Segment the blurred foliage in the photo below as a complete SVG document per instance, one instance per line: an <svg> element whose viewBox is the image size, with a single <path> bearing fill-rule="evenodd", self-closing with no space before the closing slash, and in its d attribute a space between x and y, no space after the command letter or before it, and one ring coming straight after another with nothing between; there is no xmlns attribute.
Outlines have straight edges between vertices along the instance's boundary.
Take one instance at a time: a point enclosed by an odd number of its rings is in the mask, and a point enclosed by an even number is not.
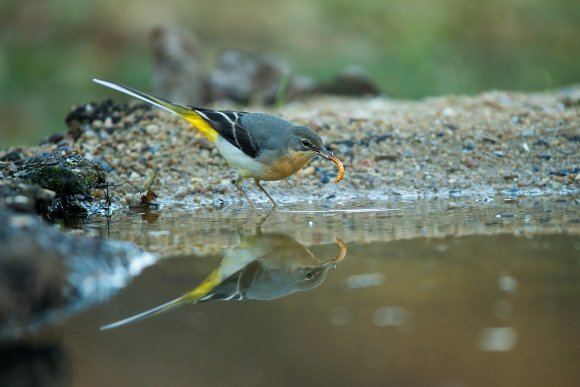
<svg viewBox="0 0 580 387"><path fill-rule="evenodd" d="M473 93L489 89L537 90L562 86L579 81L580 49L580 3L576 0L490 0L486 1L440 0L423 1L417 0L291 0L274 2L223 0L208 1L188 0L167 0L162 2L65 0L3 0L0 4L0 147L17 143L36 143L43 135L64 130L64 118L71 105L111 97L111 92L93 84L91 78L100 77L151 90L149 32L158 25L180 26L192 30L204 45L206 60L210 65L219 50L231 47L253 52L270 52L288 61L296 73L311 75L319 79L329 79L348 64L358 64L365 68L386 93L398 98L416 98L428 95L455 93Z"/></svg>

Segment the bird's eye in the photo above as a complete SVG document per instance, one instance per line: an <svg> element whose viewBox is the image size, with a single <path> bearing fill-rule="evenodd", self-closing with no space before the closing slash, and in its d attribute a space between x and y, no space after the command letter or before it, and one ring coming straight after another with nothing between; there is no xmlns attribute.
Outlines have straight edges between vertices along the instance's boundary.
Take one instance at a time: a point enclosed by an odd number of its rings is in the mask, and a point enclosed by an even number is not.
<svg viewBox="0 0 580 387"><path fill-rule="evenodd" d="M305 273L305 278L306 280L310 280L314 277L314 273L311 271L309 271Z"/></svg>
<svg viewBox="0 0 580 387"><path fill-rule="evenodd" d="M303 139L302 138L301 143L304 147L308 147L308 148L312 146L312 145L309 140L305 139Z"/></svg>

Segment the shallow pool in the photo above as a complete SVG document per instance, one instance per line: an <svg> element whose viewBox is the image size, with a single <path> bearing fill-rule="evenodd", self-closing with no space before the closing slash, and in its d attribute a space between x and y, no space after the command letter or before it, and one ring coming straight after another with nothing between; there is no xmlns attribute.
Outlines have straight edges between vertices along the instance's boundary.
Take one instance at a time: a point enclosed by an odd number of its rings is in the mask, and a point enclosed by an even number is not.
<svg viewBox="0 0 580 387"><path fill-rule="evenodd" d="M253 211L237 206L206 210L175 203L164 203L158 210L117 212L113 217L97 217L72 225L96 236L127 240L159 254L160 259L107 302L0 349L30 375L40 374L41 385L114 386L576 386L580 377L580 220L579 200L569 197L485 197L459 200L393 201L324 204L312 202L283 206L275 211ZM163 313L103 332L98 328L182 297ZM346 253L343 259L337 238L344 242Z"/></svg>

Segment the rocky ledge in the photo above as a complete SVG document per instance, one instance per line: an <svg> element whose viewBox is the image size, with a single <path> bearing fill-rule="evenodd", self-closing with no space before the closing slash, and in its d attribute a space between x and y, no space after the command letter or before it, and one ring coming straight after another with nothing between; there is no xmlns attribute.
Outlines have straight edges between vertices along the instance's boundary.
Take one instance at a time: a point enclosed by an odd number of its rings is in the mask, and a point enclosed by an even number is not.
<svg viewBox="0 0 580 387"><path fill-rule="evenodd" d="M88 238L81 234L65 233L44 223L36 216L16 213L0 210L0 245L2 249L0 256L0 338L15 336L23 332L90 306L105 299L123 286L144 267L154 262L157 256L143 251L128 242L113 241Z"/></svg>

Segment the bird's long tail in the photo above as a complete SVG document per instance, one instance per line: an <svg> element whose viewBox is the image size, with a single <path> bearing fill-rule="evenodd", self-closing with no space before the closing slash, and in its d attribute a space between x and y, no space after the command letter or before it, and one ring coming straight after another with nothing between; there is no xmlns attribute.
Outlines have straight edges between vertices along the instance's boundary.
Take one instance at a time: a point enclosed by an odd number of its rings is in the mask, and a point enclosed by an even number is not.
<svg viewBox="0 0 580 387"><path fill-rule="evenodd" d="M132 96L154 105L169 112L180 116L193 125L212 142L216 142L218 134L205 119L198 114L194 108L183 106L148 94L129 87L108 81L97 79L93 79L94 82Z"/></svg>
<svg viewBox="0 0 580 387"><path fill-rule="evenodd" d="M219 268L211 272L199 286L176 299L148 310L138 314L119 321L102 326L100 329L105 330L116 328L148 318L171 310L186 304L196 303L209 294L214 288L220 284L223 279L221 274Z"/></svg>
<svg viewBox="0 0 580 387"><path fill-rule="evenodd" d="M185 303L182 297L181 297L146 311L138 314L119 321L102 326L99 330L106 330L115 328L132 323L154 316L165 312L180 306Z"/></svg>

